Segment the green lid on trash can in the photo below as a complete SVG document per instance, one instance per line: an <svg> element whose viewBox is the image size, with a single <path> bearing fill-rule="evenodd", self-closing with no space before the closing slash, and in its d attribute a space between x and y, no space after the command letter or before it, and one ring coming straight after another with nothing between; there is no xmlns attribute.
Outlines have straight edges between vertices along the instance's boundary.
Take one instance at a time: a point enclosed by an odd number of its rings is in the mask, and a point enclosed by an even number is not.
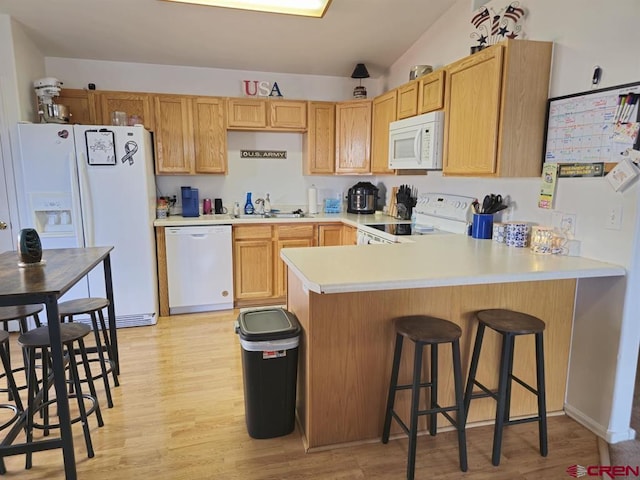
<svg viewBox="0 0 640 480"><path fill-rule="evenodd" d="M296 316L292 313L282 308L272 308L268 309L260 309L245 311L239 314L238 321L240 338L244 340L255 341L281 339L290 338L296 336L300 333L300 326Z"/></svg>

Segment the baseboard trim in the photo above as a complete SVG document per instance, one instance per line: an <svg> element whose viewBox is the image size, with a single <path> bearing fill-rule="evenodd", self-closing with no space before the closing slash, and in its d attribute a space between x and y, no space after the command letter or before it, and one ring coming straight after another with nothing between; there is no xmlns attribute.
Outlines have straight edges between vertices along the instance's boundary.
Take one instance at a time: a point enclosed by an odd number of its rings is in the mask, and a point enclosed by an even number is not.
<svg viewBox="0 0 640 480"><path fill-rule="evenodd" d="M634 440L636 431L630 428L624 431L618 432L612 431L601 425L579 410L565 403L564 409L567 415L591 431L599 437L605 440L608 444L612 444L628 440Z"/></svg>

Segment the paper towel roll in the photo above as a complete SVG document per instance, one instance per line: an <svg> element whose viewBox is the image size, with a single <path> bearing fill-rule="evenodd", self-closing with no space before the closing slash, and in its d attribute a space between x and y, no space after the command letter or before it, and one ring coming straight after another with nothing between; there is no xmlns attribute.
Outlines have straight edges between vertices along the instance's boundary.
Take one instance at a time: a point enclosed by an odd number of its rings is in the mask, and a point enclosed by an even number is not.
<svg viewBox="0 0 640 480"><path fill-rule="evenodd" d="M308 190L308 213L312 214L316 214L318 213L317 206L317 190L313 184Z"/></svg>

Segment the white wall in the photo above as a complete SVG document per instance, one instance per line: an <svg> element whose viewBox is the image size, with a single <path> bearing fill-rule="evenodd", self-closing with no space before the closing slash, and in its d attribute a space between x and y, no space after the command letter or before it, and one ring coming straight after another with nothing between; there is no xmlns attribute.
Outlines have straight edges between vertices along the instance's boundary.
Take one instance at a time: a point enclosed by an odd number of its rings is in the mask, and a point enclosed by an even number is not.
<svg viewBox="0 0 640 480"><path fill-rule="evenodd" d="M582 255L622 265L627 268L626 295L624 282L617 282L614 292L606 292L617 299L625 298L624 307L601 305L596 309L578 308L582 317L577 325L588 325L587 331L572 348L572 369L576 372L589 372L586 376L572 375L569 380L567 403L575 414L597 433L610 441L629 439L629 421L640 336L640 307L637 293L640 289L637 246L640 242L638 217L639 187L637 183L623 193L615 193L603 178L559 179L555 205L557 211L577 214L576 236L581 242ZM637 22L640 17L640 3L636 0L618 0L608 3L597 0L530 0L520 2L528 11L524 27L527 39L554 41L554 54L549 97L561 96L590 89L593 67L598 64L603 70L601 88L640 80L640 56L634 43L629 41L629 32L637 31ZM469 54L472 15L468 0L460 0L390 68L387 83L391 89L407 81L409 69L415 64L445 65ZM507 214L513 219L534 221L545 224L551 224L551 212L538 209L536 203L540 182L539 178L510 180L454 179L435 174L425 178L414 177L410 180L421 189L435 189L480 197L491 191L511 196L517 207ZM608 209L621 205L623 212L623 222L620 230L608 230L603 227ZM593 297L592 282L584 282L578 300ZM485 5L497 11L511 2L494 0ZM388 184L406 183L408 178L400 178ZM595 384L592 379L608 379Z"/></svg>
<svg viewBox="0 0 640 480"><path fill-rule="evenodd" d="M44 77L45 73L44 57L36 46L26 33L22 24L12 19L11 24L14 49L16 77L18 91L19 113L21 120L30 121L36 118L36 104L33 86L33 80Z"/></svg>
<svg viewBox="0 0 640 480"><path fill-rule="evenodd" d="M272 133L228 132L228 176L209 175L189 176L157 176L157 185L162 195L177 195L180 204L180 186L191 186L199 189L200 198L222 198L230 213L234 202L239 202L243 208L247 192L251 192L253 199L262 198L269 192L273 208L292 209L302 208L306 210L307 190L312 184L318 188L318 201L328 198L344 197L349 187L359 180L351 176L340 177L330 176L303 176L302 134L294 133ZM287 159L256 159L240 158L241 149L283 150L287 151Z"/></svg>
<svg viewBox="0 0 640 480"><path fill-rule="evenodd" d="M13 152L17 152L17 136L16 125L19 120L30 117L33 113L33 106L26 83L44 74L44 57L35 47L33 43L25 33L22 26L6 15L0 14L0 162L3 169L3 180L0 184L7 192L9 211L9 219L12 225L11 238L14 243L17 234L18 216L12 160Z"/></svg>
<svg viewBox="0 0 640 480"><path fill-rule="evenodd" d="M243 96L242 80L262 80L277 83L284 98L313 100L342 101L352 97L353 89L357 84L353 78L275 73L206 68L147 64L48 57L46 61L47 74L62 80L67 88L87 88L88 83L94 83L97 89L219 96ZM381 81L376 79L363 79L363 85L367 88L369 96L375 96L381 92Z"/></svg>

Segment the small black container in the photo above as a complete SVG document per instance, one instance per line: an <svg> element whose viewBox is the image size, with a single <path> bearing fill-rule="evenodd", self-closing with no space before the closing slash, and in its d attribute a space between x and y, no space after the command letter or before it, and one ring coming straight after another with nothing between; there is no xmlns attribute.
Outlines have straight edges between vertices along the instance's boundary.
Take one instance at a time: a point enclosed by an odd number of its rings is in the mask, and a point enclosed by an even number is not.
<svg viewBox="0 0 640 480"><path fill-rule="evenodd" d="M36 230L32 228L25 228L20 231L18 237L18 254L20 263L27 265L30 264L36 264L40 262L42 258L42 248L40 238Z"/></svg>
<svg viewBox="0 0 640 480"><path fill-rule="evenodd" d="M296 387L300 325L294 314L282 308L269 308L241 312L237 319L236 331L239 335L242 349L243 378L245 401L245 416L248 433L252 438L261 439L277 437L289 434L294 430L295 422Z"/></svg>

